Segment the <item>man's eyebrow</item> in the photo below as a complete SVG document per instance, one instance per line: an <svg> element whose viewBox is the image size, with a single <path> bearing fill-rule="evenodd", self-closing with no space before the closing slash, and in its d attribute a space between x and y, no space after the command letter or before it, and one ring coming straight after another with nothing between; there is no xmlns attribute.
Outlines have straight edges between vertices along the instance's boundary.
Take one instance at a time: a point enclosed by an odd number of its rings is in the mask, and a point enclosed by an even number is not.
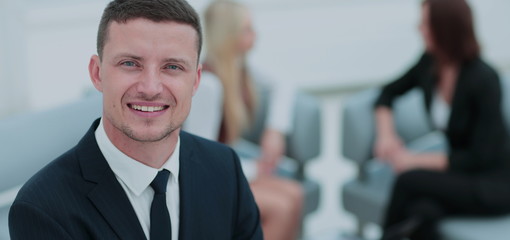
<svg viewBox="0 0 510 240"><path fill-rule="evenodd" d="M116 55L114 59L123 58L130 58L136 60L143 60L143 58L142 57L131 54L126 53L122 53L117 55Z"/></svg>

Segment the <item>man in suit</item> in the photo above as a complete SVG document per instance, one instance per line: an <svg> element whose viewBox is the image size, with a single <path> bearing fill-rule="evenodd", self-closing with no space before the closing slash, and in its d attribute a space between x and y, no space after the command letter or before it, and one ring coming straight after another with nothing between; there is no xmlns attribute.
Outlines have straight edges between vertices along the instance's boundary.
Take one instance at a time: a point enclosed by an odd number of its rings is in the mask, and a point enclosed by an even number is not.
<svg viewBox="0 0 510 240"><path fill-rule="evenodd" d="M52 162L35 175L22 187L11 208L9 216L9 226L12 239L232 239L262 239L258 210L246 180L241 170L237 155L228 147L179 131L189 112L192 97L200 82L201 68L199 57L202 39L199 18L191 6L184 0L117 0L111 2L105 9L100 23L98 35L98 55L93 55L88 66L93 85L103 94L103 117L94 122L90 129L76 146Z"/></svg>

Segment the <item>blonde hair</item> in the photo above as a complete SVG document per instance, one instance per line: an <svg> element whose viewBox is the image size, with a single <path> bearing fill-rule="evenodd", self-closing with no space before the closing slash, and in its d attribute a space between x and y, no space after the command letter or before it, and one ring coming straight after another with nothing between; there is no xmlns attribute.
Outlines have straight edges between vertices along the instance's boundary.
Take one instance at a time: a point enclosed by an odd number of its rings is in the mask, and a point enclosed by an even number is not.
<svg viewBox="0 0 510 240"><path fill-rule="evenodd" d="M242 32L242 26L244 18L247 13L248 9L239 3L231 1L219 0L212 2L206 9L204 18L206 51L205 65L219 78L222 83L224 92L222 132L219 140L226 143L231 143L238 139L244 129L250 122L254 114L256 101L253 85L247 69L244 56L240 56L238 45L239 39Z"/></svg>

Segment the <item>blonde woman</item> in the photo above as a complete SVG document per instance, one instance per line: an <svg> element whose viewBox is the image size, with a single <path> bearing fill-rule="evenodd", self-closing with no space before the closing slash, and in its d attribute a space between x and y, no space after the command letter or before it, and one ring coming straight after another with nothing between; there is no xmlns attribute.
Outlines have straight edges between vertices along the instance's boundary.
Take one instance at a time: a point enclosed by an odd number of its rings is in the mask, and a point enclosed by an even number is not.
<svg viewBox="0 0 510 240"><path fill-rule="evenodd" d="M207 138L216 140L228 144L233 144L241 138L241 133L248 128L253 121L256 108L257 97L254 88L253 77L246 64L246 56L254 44L255 36L249 10L239 3L230 1L213 1L205 11L204 21L206 41L206 54L203 68L201 84L193 100L193 105L187 121L184 127L188 131ZM261 213L262 225L265 239L276 240L295 239L299 230L303 198L301 186L293 181L280 178L272 173L285 151L285 134L291 127L293 91L288 88L282 88L273 83L264 83L272 86L272 100L268 114L267 125L260 142L261 154L256 165L249 166L244 164L243 168L248 179ZM250 172L256 172L252 177Z"/></svg>

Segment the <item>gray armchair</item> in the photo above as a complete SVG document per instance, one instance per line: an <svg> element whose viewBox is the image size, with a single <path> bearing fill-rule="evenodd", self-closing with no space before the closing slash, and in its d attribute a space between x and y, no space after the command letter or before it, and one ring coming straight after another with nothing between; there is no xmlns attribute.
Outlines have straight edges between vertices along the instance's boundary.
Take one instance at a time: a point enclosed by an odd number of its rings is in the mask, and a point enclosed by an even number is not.
<svg viewBox="0 0 510 240"><path fill-rule="evenodd" d="M358 168L358 175L353 179L345 183L341 188L342 205L345 210L355 216L358 222L358 230L356 234L362 237L364 228L369 223L381 225L394 178L392 170L386 165L373 159L372 150L375 133L373 110L373 104L379 93L379 89L373 88L356 94L348 98L343 106L343 124L341 128L341 135L343 139L342 149L344 157L355 164ZM446 141L442 133L433 131L426 120L425 110L423 105L422 92L415 90L404 95L395 102L394 109L394 118L397 131L408 148L418 152L433 151L445 151ZM510 235L510 216L494 217L471 217L467 216L460 218L451 218L443 220L440 224L440 231L444 240L499 240L508 239ZM504 90L504 111L508 126L510 126L510 83L510 79L504 79L502 83Z"/></svg>

